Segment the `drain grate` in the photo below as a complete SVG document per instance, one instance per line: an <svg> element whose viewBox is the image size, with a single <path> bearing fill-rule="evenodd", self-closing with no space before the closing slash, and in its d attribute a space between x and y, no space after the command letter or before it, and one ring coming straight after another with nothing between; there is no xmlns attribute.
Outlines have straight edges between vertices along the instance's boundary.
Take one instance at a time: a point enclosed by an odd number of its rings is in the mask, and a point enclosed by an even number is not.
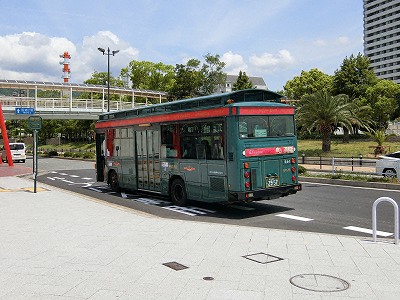
<svg viewBox="0 0 400 300"><path fill-rule="evenodd" d="M343 291L347 290L350 286L348 282L340 278L329 275L321 274L301 274L290 278L290 283L295 286L299 288L311 291L320 292L336 292Z"/></svg>
<svg viewBox="0 0 400 300"><path fill-rule="evenodd" d="M189 268L188 267L176 262L169 262L167 263L163 263L163 265L168 267L177 271L185 269Z"/></svg>
<svg viewBox="0 0 400 300"><path fill-rule="evenodd" d="M276 256L260 252L258 253L247 255L241 257L254 261L258 263L264 264L271 263L283 260L285 259Z"/></svg>

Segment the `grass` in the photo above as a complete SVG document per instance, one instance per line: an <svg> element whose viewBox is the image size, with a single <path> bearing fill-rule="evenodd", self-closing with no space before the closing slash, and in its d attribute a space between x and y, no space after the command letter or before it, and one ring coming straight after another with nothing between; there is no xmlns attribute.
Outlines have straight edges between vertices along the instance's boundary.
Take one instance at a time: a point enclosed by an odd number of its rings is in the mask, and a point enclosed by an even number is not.
<svg viewBox="0 0 400 300"><path fill-rule="evenodd" d="M321 151L322 145L321 140L298 140L298 149L299 155L305 154L305 156L312 156L316 157L320 156L325 157L358 157L360 153L365 158L375 158L374 149L377 144L370 140L352 140L348 143L344 143L340 140L331 140L331 151L326 153ZM400 151L400 142L388 141L384 143L387 153L398 151Z"/></svg>

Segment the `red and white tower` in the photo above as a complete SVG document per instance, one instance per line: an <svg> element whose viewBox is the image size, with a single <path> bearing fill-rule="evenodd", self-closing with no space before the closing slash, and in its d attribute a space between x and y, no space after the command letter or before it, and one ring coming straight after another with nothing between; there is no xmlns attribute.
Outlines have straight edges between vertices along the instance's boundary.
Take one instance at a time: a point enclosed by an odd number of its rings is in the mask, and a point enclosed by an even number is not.
<svg viewBox="0 0 400 300"><path fill-rule="evenodd" d="M67 51L60 55L60 57L64 59L61 61L60 62L61 65L63 65L63 70L62 68L63 74L62 78L64 79L64 82L68 82L69 78L70 78L70 74L71 72L69 67L70 63L70 61L71 57Z"/></svg>

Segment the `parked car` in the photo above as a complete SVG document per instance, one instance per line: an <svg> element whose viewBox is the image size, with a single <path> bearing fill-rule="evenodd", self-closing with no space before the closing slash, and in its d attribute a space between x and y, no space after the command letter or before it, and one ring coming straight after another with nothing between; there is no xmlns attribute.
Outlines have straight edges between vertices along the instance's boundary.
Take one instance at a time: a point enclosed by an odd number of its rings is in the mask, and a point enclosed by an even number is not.
<svg viewBox="0 0 400 300"><path fill-rule="evenodd" d="M20 161L24 163L26 159L26 147L24 143L9 143L11 153L13 162L14 161ZM1 158L3 162L7 162L7 156L6 151L4 145L2 148L1 154Z"/></svg>
<svg viewBox="0 0 400 300"><path fill-rule="evenodd" d="M376 173L380 175L382 175L386 177L397 177L397 175L400 171L400 151L399 151L388 154L377 157L379 158L376 163Z"/></svg>

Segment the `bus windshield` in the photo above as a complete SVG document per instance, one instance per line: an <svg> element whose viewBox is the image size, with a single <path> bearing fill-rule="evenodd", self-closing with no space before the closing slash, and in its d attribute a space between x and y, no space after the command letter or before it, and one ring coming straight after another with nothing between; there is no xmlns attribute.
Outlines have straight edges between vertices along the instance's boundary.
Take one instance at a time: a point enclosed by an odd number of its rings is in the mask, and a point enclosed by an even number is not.
<svg viewBox="0 0 400 300"><path fill-rule="evenodd" d="M268 116L239 116L239 136L241 139L256 138L274 137L289 136L294 136L295 134L294 117L291 115L272 115Z"/></svg>

